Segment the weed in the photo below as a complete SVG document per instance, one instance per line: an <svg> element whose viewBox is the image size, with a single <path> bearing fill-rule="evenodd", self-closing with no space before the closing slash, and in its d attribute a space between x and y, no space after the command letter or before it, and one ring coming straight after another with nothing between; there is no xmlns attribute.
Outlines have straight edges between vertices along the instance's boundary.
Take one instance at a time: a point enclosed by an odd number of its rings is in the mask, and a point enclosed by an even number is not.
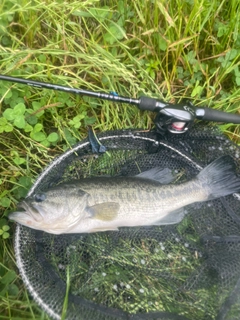
<svg viewBox="0 0 240 320"><path fill-rule="evenodd" d="M122 95L137 97L141 95L153 96L173 102L187 97L197 105L205 105L229 112L239 113L240 73L239 69L240 47L240 10L238 1L214 0L175 0L165 1L149 0L145 1L109 0L67 1L59 0L52 1L44 0L2 0L0 4L0 73L97 91L116 92ZM145 112L139 112L136 108L85 97L75 96L61 92L56 92L15 84L0 82L0 204L1 213L0 222L1 245L0 256L2 263L0 270L5 283L0 282L2 300L0 306L1 316L6 319L16 316L23 319L47 319L28 298L21 282L13 271L15 267L12 239L14 226L5 219L9 212L15 209L18 201L25 196L35 178L53 157L61 153L86 136L87 126L93 125L96 131L127 128L137 128L150 129L152 125L152 115ZM229 125L221 128L234 141L239 143L239 126ZM115 289L106 287L106 292ZM203 301L207 302L202 291ZM131 306L132 310L138 306Z"/></svg>
<svg viewBox="0 0 240 320"><path fill-rule="evenodd" d="M1 219L0 222L0 236L4 239L8 239L10 235L8 231L9 231L10 227L9 226L5 220L6 219ZM7 198L2 198L1 200L1 204L2 206L7 205L9 206L9 199Z"/></svg>

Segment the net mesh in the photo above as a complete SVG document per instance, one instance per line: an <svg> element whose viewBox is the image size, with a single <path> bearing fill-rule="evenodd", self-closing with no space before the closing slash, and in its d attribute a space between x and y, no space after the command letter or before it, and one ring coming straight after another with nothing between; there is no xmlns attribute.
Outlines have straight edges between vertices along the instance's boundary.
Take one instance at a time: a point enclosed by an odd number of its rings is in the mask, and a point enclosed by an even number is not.
<svg viewBox="0 0 240 320"><path fill-rule="evenodd" d="M217 319L239 319L240 305L240 199L238 193L226 197L192 206L186 208L185 218L179 224L167 226L121 228L118 232L114 231L86 234L52 235L17 225L15 240L15 249L18 267L24 282L36 302L54 319L61 319L64 301L68 303L66 319L94 319L104 320L127 319L159 319L163 320L178 319ZM205 166L220 156L227 154L235 158L238 174L240 170L239 156L240 149L215 128L197 125L184 135L167 134L163 140L153 132L143 132L135 130L128 130L101 134L98 138L108 151L102 154L93 154L89 142L85 140L53 161L37 179L29 194L45 190L61 182L95 176L123 176L134 175L157 166L170 168L177 176L176 183L181 183L192 178ZM70 293L66 296L67 285Z"/></svg>

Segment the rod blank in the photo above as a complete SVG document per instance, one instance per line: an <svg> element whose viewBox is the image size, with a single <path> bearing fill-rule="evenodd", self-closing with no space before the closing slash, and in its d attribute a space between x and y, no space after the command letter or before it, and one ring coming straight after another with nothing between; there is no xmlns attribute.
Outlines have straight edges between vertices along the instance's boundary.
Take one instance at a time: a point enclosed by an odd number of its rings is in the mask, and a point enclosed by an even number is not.
<svg viewBox="0 0 240 320"><path fill-rule="evenodd" d="M41 89L45 88L48 89L61 91L80 95L84 95L101 99L108 100L116 102L126 103L135 105L139 106L139 100L137 99L130 98L116 95L112 94L108 94L103 92L96 92L82 89L78 89L65 86L48 83L31 80L8 76L2 75L0 73L0 80L9 81L11 82L24 84L30 86L36 87Z"/></svg>

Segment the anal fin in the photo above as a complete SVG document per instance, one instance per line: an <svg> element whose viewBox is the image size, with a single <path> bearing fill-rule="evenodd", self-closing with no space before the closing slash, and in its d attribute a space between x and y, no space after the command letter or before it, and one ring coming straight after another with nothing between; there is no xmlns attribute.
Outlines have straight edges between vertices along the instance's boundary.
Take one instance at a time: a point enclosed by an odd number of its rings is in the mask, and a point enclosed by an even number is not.
<svg viewBox="0 0 240 320"><path fill-rule="evenodd" d="M169 213L161 219L156 221L153 225L163 225L176 224L181 222L186 214L186 212L185 208L182 208L175 210Z"/></svg>

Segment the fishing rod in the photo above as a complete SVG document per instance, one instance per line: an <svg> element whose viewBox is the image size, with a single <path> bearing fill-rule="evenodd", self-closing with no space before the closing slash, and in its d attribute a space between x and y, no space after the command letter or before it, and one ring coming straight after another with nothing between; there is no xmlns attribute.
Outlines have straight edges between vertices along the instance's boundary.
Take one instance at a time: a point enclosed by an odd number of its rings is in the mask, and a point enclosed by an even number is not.
<svg viewBox="0 0 240 320"><path fill-rule="evenodd" d="M186 132L194 121L196 119L207 121L221 122L226 123L240 124L240 116L233 114L220 111L205 107L195 107L191 102L187 102L176 104L168 103L158 99L142 96L137 99L121 96L115 93L96 92L88 90L73 88L65 86L49 83L36 81L22 78L3 75L0 74L0 80L23 84L41 89L48 89L88 96L100 99L123 103L127 103L131 105L135 105L138 109L156 112L157 115L154 121L156 126L157 132L163 134L167 131L174 133L182 133Z"/></svg>

